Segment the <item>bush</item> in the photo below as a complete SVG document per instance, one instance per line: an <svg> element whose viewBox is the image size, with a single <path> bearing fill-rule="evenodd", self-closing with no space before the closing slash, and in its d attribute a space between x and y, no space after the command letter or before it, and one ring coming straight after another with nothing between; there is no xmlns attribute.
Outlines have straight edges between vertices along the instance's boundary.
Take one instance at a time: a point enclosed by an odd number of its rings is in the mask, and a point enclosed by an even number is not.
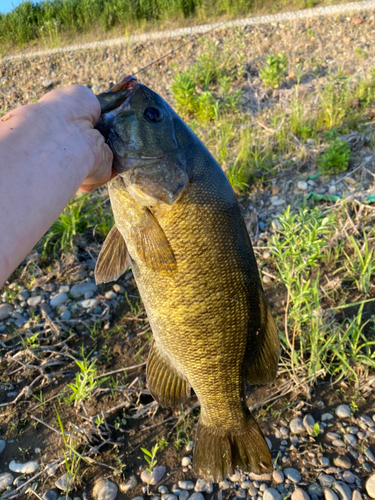
<svg viewBox="0 0 375 500"><path fill-rule="evenodd" d="M319 170L326 174L334 174L342 172L347 169L350 157L350 147L347 142L336 139L320 157L317 162Z"/></svg>

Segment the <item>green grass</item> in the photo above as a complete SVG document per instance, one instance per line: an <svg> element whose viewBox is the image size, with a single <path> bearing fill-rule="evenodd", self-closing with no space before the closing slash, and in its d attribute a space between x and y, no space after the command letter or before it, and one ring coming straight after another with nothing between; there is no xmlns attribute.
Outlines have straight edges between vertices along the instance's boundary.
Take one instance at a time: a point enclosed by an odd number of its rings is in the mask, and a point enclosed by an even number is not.
<svg viewBox="0 0 375 500"><path fill-rule="evenodd" d="M272 54L266 57L265 63L263 67L260 71L260 76L263 83L267 88L275 89L279 87L286 77L287 71L288 62L287 58L285 54L280 53L276 55Z"/></svg>

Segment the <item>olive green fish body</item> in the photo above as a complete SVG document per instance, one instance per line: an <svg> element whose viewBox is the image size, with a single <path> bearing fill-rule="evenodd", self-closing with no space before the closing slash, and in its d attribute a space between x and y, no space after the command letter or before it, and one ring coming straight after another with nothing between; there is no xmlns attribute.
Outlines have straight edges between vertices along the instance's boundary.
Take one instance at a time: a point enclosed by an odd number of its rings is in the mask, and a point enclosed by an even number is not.
<svg viewBox="0 0 375 500"><path fill-rule="evenodd" d="M176 146L167 147L162 162L165 167L154 166L151 174L140 172L136 178L120 165L117 170L121 172L108 186L116 224L112 237L116 244L102 250L103 254L98 260L99 281L106 281L112 274L107 264L113 253L121 255L120 261L124 267L126 249L131 258L133 272L153 330L153 344L147 365L147 378L151 394L163 405L172 406L182 403L189 395L192 386L201 404L201 412L194 453L194 468L207 479L220 480L237 467L258 472L270 470L272 466L270 453L259 428L246 406L245 383L267 383L275 378L279 348L275 325L263 292L254 255L242 216L234 194L221 168L201 142L161 98L147 89L146 112L150 105L160 108L163 116L168 116L169 126L158 137L162 145L165 133L175 137Z"/></svg>

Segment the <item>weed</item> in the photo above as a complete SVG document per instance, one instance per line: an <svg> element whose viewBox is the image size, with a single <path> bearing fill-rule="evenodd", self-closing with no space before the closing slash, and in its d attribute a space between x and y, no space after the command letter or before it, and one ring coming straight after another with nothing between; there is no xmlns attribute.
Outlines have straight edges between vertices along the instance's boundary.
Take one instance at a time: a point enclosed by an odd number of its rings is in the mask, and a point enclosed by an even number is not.
<svg viewBox="0 0 375 500"><path fill-rule="evenodd" d="M157 452L159 449L159 445L157 442L152 448L151 452L145 448L141 448L141 449L144 454L144 458L148 464L149 466L145 469L151 473L154 471L153 470L157 463L156 456Z"/></svg>
<svg viewBox="0 0 375 500"><path fill-rule="evenodd" d="M314 438L318 436L319 436L320 433L323 432L320 428L320 427L318 422L316 422L313 427L312 436Z"/></svg>
<svg viewBox="0 0 375 500"><path fill-rule="evenodd" d="M267 55L264 67L260 71L260 76L263 83L266 87L275 89L279 87L286 77L288 61L285 54L280 53L276 55L271 53L268 57Z"/></svg>
<svg viewBox="0 0 375 500"><path fill-rule="evenodd" d="M343 76L339 70L337 74L330 74L322 92L319 94L321 107L320 115L318 118L318 124L328 130L342 125L343 120L347 112L349 105L350 96L347 77Z"/></svg>
<svg viewBox="0 0 375 500"><path fill-rule="evenodd" d="M342 172L346 170L348 166L350 157L350 147L346 141L342 141L338 139L333 142L330 145L327 149L319 158L317 163L319 170L326 174L336 174Z"/></svg>
<svg viewBox="0 0 375 500"><path fill-rule="evenodd" d="M370 288L372 284L371 279L375 272L375 255L374 248L369 249L369 244L367 235L363 232L363 244L361 249L356 238L352 234L349 238L349 240L354 249L354 255L349 256L344 250L344 254L346 259L345 265L340 269L345 271L344 279L353 281L359 291L367 296Z"/></svg>
<svg viewBox="0 0 375 500"><path fill-rule="evenodd" d="M160 449L160 450L164 450L167 446L168 444L168 440L166 436L162 436L157 438L157 443Z"/></svg>
<svg viewBox="0 0 375 500"><path fill-rule="evenodd" d="M72 391L69 401L74 402L75 407L79 406L81 402L87 399L93 391L106 381L109 378L101 378L97 380L96 360L95 360L89 364L88 360L84 357L83 346L82 347L81 354L84 360L80 361L76 360L75 361L80 370L76 375L75 383L69 384L67 385Z"/></svg>
<svg viewBox="0 0 375 500"><path fill-rule="evenodd" d="M30 457L31 453L31 447L25 448L19 447L20 455L21 453L22 461L24 462Z"/></svg>
<svg viewBox="0 0 375 500"><path fill-rule="evenodd" d="M133 297L128 295L127 291L125 291L124 294L125 299L130 309L130 311L131 315L135 317L139 316L142 312L142 303L141 299L137 297ZM130 297L134 298L136 300L131 300Z"/></svg>
<svg viewBox="0 0 375 500"><path fill-rule="evenodd" d="M60 40L58 30L58 22L55 18L51 20L47 20L44 24L39 27L40 36L46 49L55 48L60 47Z"/></svg>

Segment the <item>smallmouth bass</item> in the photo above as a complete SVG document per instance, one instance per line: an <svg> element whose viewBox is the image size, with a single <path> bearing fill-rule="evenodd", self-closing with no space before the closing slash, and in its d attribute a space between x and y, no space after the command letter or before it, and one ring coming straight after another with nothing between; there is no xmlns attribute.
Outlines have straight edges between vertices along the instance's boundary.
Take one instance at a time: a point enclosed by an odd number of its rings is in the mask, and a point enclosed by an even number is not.
<svg viewBox="0 0 375 500"><path fill-rule="evenodd" d="M249 236L233 191L222 169L203 144L165 101L157 94L129 75L108 92L98 95L102 111L97 127L105 137L114 154L114 169L118 175L108 185L115 223L106 240L98 258L95 273L97 283L115 280L131 265L153 331L153 341L147 364L147 382L151 394L162 406L173 407L181 404L189 397L192 387L202 405L196 436L193 463L194 470L207 480L218 481L233 473L235 468L260 473L272 470L271 455L261 431L246 404L245 384L267 384L275 380L280 349L276 326L263 291Z"/></svg>

